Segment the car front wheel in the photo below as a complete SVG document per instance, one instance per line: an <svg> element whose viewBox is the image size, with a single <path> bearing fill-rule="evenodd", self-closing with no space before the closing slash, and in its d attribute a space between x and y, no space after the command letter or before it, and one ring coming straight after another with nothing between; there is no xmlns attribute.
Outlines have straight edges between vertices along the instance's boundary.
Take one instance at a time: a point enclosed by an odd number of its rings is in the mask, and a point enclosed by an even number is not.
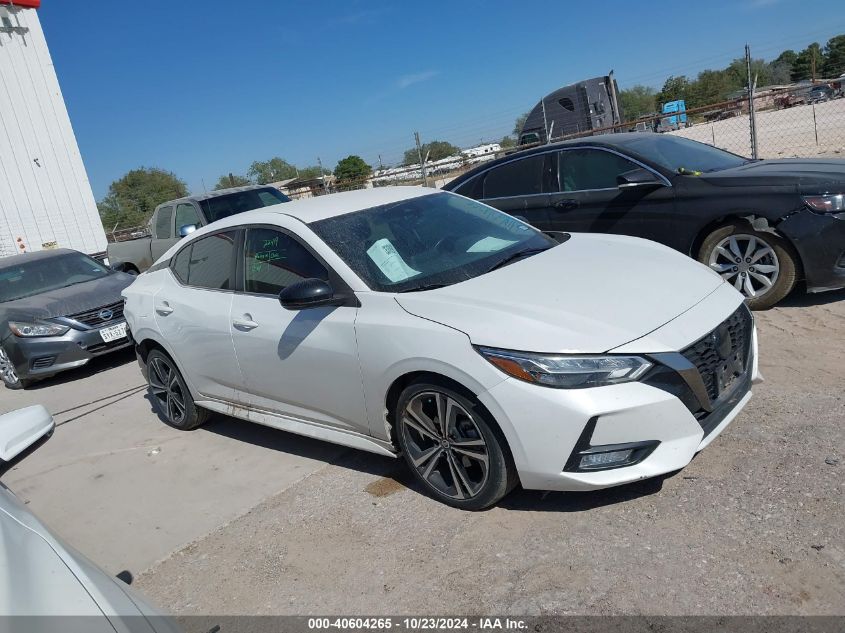
<svg viewBox="0 0 845 633"><path fill-rule="evenodd" d="M199 427L209 418L209 412L196 406L184 380L174 362L165 354L158 350L152 350L147 357L147 377L150 394L154 405L160 415L169 425L181 430L189 430Z"/></svg>
<svg viewBox="0 0 845 633"><path fill-rule="evenodd" d="M443 503L466 510L479 510L495 504L516 485L515 469L507 453L504 438L489 420L489 414L476 402L444 386L426 382L419 382L407 387L400 396L395 413L397 440L405 460L415 477L432 496Z"/></svg>
<svg viewBox="0 0 845 633"><path fill-rule="evenodd" d="M773 234L755 231L749 226L731 224L715 230L706 237L699 252L699 260L718 273L746 297L746 302L751 309L758 310L770 308L776 304L794 289L798 278L798 258L791 246L783 239Z"/></svg>
<svg viewBox="0 0 845 633"><path fill-rule="evenodd" d="M13 390L23 389L28 385L28 381L20 379L15 370L14 365L2 346L0 346L0 376L6 388Z"/></svg>

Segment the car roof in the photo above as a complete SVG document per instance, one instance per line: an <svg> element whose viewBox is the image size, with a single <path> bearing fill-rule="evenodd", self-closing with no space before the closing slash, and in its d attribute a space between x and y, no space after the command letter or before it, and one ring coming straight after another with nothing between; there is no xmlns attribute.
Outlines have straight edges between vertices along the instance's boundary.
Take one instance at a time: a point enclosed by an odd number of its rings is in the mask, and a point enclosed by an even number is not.
<svg viewBox="0 0 845 633"><path fill-rule="evenodd" d="M305 223L309 223L370 208L441 192L439 190L420 186L388 186L343 192L302 199L245 212L230 218L237 218L237 224L249 223L251 214L278 213L293 217Z"/></svg>
<svg viewBox="0 0 845 633"><path fill-rule="evenodd" d="M0 258L0 270L16 267L22 264L40 260L44 260L69 254L77 253L79 252L71 249L58 248L60 249L52 249L14 255L6 257Z"/></svg>

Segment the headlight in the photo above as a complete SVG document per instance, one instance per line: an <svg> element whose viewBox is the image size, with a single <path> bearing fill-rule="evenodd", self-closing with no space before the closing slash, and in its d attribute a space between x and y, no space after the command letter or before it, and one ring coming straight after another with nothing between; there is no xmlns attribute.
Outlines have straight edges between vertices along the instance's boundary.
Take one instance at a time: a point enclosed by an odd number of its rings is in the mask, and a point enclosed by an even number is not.
<svg viewBox="0 0 845 633"><path fill-rule="evenodd" d="M528 382L556 388L582 388L609 385L637 380L652 366L651 362L636 356L583 356L551 355L478 347L478 351L490 362L508 375Z"/></svg>
<svg viewBox="0 0 845 633"><path fill-rule="evenodd" d="M845 211L845 194L838 194L834 195L804 196L802 200L814 211L822 213L835 213Z"/></svg>
<svg viewBox="0 0 845 633"><path fill-rule="evenodd" d="M22 337L40 337L59 336L65 333L70 329L69 326L46 322L21 322L9 321L9 329L17 336Z"/></svg>

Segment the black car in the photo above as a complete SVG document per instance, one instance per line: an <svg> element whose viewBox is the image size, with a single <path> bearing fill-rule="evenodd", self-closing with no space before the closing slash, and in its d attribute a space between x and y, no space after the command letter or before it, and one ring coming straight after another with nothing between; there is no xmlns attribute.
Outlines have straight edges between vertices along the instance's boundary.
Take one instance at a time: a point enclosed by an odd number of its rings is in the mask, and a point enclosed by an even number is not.
<svg viewBox="0 0 845 633"><path fill-rule="evenodd" d="M750 160L705 144L667 134L620 133L560 142L512 154L473 169L447 184L444 189L484 202L528 222L545 231L579 231L624 234L658 241L704 262L746 295L749 306L755 309L769 308L791 292L799 282L804 282L808 291L815 292L845 287L845 160L827 159Z"/></svg>
<svg viewBox="0 0 845 633"><path fill-rule="evenodd" d="M82 366L95 357L130 345L123 313L122 290L131 284L135 277L111 269L90 257L73 250L57 249L13 256L0 259L0 377L8 389L21 389L33 380L50 376L64 370Z"/></svg>

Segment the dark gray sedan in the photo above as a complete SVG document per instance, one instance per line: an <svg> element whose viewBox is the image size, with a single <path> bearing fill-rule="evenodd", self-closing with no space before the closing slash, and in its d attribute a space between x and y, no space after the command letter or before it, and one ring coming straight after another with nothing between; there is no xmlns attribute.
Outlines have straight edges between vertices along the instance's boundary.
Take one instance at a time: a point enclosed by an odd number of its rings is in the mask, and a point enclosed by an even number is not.
<svg viewBox="0 0 845 633"><path fill-rule="evenodd" d="M0 259L0 377L7 388L20 390L33 380L49 377L61 371L84 365L95 357L130 345L124 318L121 291L132 283L134 277L111 269L84 254L71 250L59 249L15 256Z"/></svg>

